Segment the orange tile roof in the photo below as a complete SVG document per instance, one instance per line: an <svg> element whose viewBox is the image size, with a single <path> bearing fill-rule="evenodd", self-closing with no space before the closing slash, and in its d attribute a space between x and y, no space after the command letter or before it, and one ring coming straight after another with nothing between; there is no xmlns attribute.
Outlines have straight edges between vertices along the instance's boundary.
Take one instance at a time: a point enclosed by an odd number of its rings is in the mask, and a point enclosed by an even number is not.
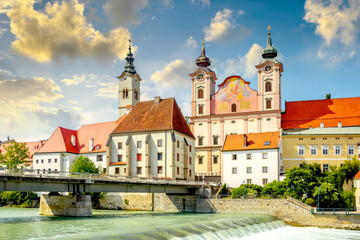
<svg viewBox="0 0 360 240"><path fill-rule="evenodd" d="M360 179L360 170L355 176L353 179L355 180Z"/></svg>
<svg viewBox="0 0 360 240"><path fill-rule="evenodd" d="M60 127L58 127L41 149L38 150L38 153L62 152L77 153L75 154L83 153L87 153L106 152L106 143L110 134L120 122L124 119L126 115L115 121L91 124L81 126L77 131ZM89 150L90 139L94 139L94 145L93 150ZM75 147L71 143L71 137L73 134L75 137Z"/></svg>
<svg viewBox="0 0 360 240"><path fill-rule="evenodd" d="M194 138L194 137L182 114L180 109L177 104L175 98L169 98L165 99L161 99L159 103L155 103L152 99L152 101L138 102L135 106L129 113L125 118L115 129L112 133L118 133L141 132L147 131L168 130L175 130L188 136Z"/></svg>
<svg viewBox="0 0 360 240"><path fill-rule="evenodd" d="M126 165L126 162L112 162L108 165Z"/></svg>
<svg viewBox="0 0 360 240"><path fill-rule="evenodd" d="M352 98L344 98L324 100L294 101L296 102L286 102L286 111L282 115L282 129L304 129L312 127L313 128L320 127L320 123L324 123L324 127L337 127L340 121L344 127L351 126L360 126L360 97L356 97Z"/></svg>
<svg viewBox="0 0 360 240"><path fill-rule="evenodd" d="M280 137L279 132L265 132L263 133L238 134L234 135L227 135L225 141L222 151L240 151L260 149L274 149L279 147L280 139ZM271 142L267 145L263 145L266 141ZM246 139L247 145L246 143L246 147L243 140Z"/></svg>

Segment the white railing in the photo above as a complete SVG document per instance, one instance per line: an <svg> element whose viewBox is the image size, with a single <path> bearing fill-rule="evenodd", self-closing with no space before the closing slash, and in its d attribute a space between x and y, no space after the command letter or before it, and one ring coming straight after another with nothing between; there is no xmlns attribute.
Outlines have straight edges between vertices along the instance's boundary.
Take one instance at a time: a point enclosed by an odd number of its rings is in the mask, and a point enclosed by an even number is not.
<svg viewBox="0 0 360 240"><path fill-rule="evenodd" d="M213 182L188 181L186 180L177 180L160 178L130 177L114 175L97 174L83 173L76 173L61 171L55 171L43 169L19 169L15 171L10 171L3 167L0 167L0 176L19 176L40 178L59 179L68 179L87 180L85 181L91 183L95 180L101 180L117 182L136 183L143 183L147 184L151 183L156 184L185 185L189 186L217 186L217 183Z"/></svg>

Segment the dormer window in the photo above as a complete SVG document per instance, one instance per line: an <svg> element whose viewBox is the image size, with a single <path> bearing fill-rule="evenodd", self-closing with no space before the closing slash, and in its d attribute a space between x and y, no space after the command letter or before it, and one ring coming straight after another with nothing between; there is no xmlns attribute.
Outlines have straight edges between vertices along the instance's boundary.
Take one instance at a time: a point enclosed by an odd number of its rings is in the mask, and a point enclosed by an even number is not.
<svg viewBox="0 0 360 240"><path fill-rule="evenodd" d="M75 135L71 135L71 143L75 148L76 144L76 139Z"/></svg>

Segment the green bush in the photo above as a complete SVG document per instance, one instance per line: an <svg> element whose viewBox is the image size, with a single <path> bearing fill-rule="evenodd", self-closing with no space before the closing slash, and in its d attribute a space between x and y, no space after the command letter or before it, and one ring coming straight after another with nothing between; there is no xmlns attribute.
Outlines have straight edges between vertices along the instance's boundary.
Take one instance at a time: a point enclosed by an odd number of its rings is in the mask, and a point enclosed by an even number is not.
<svg viewBox="0 0 360 240"><path fill-rule="evenodd" d="M352 208L354 207L355 199L354 193L352 191L348 191L345 190L341 193L341 197L343 201L345 206L344 207L348 208Z"/></svg>
<svg viewBox="0 0 360 240"><path fill-rule="evenodd" d="M34 200L38 199L38 197L35 193L31 192L0 192L0 204L3 205L13 205L23 207L31 207L32 203L32 200Z"/></svg>
<svg viewBox="0 0 360 240"><path fill-rule="evenodd" d="M219 195L225 195L229 192L228 191L226 183L224 183L221 188L219 192Z"/></svg>
<svg viewBox="0 0 360 240"><path fill-rule="evenodd" d="M283 181L278 181L274 180L273 182L269 183L263 187L261 194L272 195L284 195L284 194L286 191L286 183Z"/></svg>
<svg viewBox="0 0 360 240"><path fill-rule="evenodd" d="M240 185L240 187L232 189L231 194L232 196L230 197L234 199L239 198L245 195L258 195L258 192L254 189L248 188L247 189L245 184L245 188L244 190L244 185Z"/></svg>
<svg viewBox="0 0 360 240"><path fill-rule="evenodd" d="M304 203L311 206L315 206L316 205L316 201L312 198L306 198L305 202Z"/></svg>

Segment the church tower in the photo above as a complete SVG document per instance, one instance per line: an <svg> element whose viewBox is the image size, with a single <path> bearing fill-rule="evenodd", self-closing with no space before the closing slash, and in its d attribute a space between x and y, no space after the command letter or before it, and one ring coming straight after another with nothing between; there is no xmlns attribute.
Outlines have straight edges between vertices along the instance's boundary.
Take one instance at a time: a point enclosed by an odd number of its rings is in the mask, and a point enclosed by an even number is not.
<svg viewBox="0 0 360 240"><path fill-rule="evenodd" d="M192 111L191 116L202 116L211 114L211 98L215 93L215 82L217 79L215 72L208 68L211 64L210 59L206 56L205 52L204 43L203 39L202 45L201 54L195 61L198 67L193 73L189 74L191 78L191 107Z"/></svg>
<svg viewBox="0 0 360 240"><path fill-rule="evenodd" d="M258 111L266 111L281 110L281 74L283 71L283 64L276 59L277 53L277 49L272 45L272 41L270 35L270 31L271 27L269 25L268 30L268 36L267 43L266 47L262 50L262 54L263 60L256 67L258 71Z"/></svg>
<svg viewBox="0 0 360 240"><path fill-rule="evenodd" d="M136 72L134 64L133 66L134 59L133 55L131 51L131 40L129 40L129 52L125 58L126 62L125 69L121 75L117 77L119 79L118 100L119 117L122 117L123 115L128 113L131 109L133 107L140 101L140 83L142 80Z"/></svg>

